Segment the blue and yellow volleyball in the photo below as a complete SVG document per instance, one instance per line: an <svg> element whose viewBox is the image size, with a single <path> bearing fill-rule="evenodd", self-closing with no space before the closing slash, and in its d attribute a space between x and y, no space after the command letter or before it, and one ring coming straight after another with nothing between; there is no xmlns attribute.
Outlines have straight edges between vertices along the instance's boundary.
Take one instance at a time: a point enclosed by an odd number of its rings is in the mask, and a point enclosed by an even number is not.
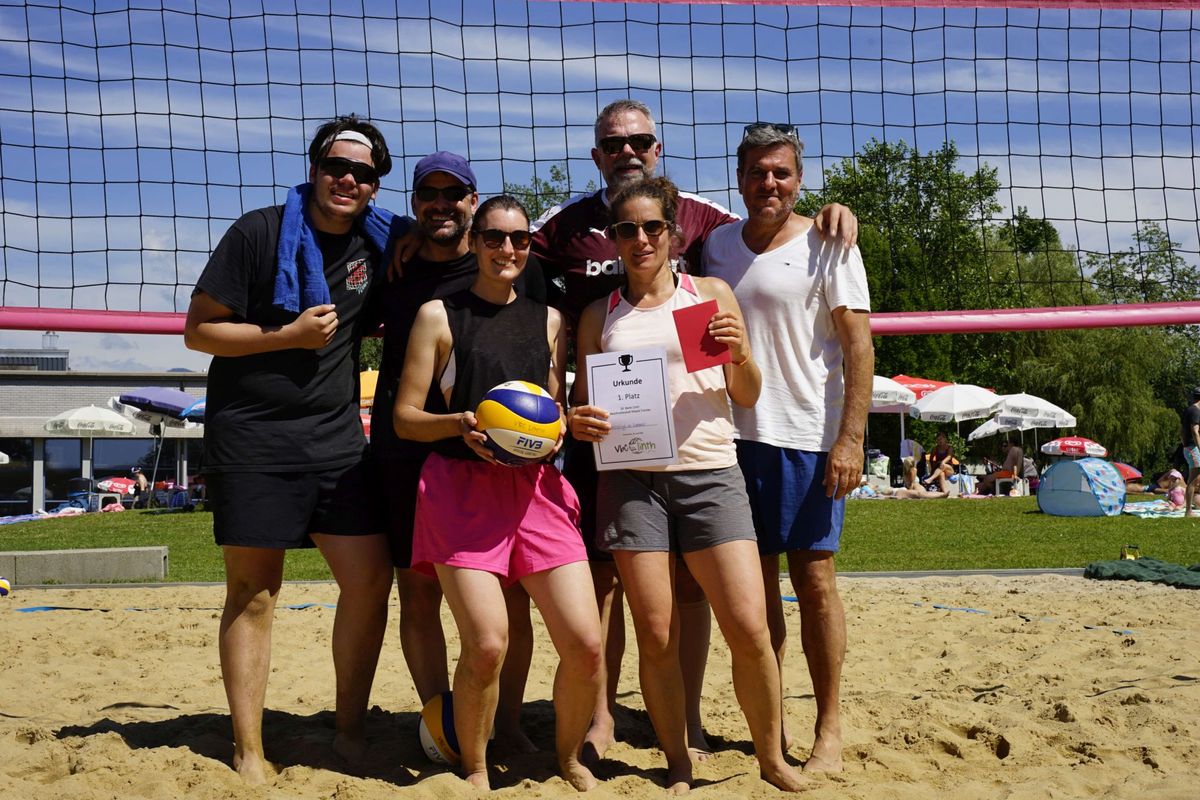
<svg viewBox="0 0 1200 800"><path fill-rule="evenodd" d="M454 725L454 714L452 693L447 691L433 697L422 709L418 730L420 742L425 753L430 760L436 763L453 766L458 764L460 760L459 745Z"/></svg>
<svg viewBox="0 0 1200 800"><path fill-rule="evenodd" d="M508 381L493 388L485 395L475 412L479 430L488 434L487 446L497 461L510 466L521 466L543 459L553 450L560 433L560 415L558 407L551 395L538 385L525 381Z"/></svg>
<svg viewBox="0 0 1200 800"><path fill-rule="evenodd" d="M7 578L0 577L0 597L5 597L9 595L11 591L11 584Z"/></svg>

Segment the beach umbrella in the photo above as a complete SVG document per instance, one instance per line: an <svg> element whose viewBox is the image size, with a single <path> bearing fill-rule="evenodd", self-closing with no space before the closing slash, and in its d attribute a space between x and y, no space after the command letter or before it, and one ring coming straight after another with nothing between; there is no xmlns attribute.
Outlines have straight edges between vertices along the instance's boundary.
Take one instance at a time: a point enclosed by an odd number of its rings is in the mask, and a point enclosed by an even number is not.
<svg viewBox="0 0 1200 800"><path fill-rule="evenodd" d="M1104 457L1107 453L1107 449L1092 440L1082 437L1064 437L1049 441L1042 445L1041 452L1048 455Z"/></svg>
<svg viewBox="0 0 1200 800"><path fill-rule="evenodd" d="M1067 411L1045 399L1025 393L1001 395L997 413L1001 415L1034 419L1052 419L1060 421L1059 425L1047 425L1043 427L1073 427L1076 419Z"/></svg>
<svg viewBox="0 0 1200 800"><path fill-rule="evenodd" d="M900 438L902 443L904 438L904 415L908 408L916 399L916 394L910 389L902 384L884 376L874 375L873 380L873 386L871 403L869 413L896 413L900 415ZM867 438L869 442L869 429Z"/></svg>
<svg viewBox="0 0 1200 800"><path fill-rule="evenodd" d="M1143 473L1132 466L1122 462L1115 462L1111 462L1125 481L1134 480L1139 479L1143 477Z"/></svg>
<svg viewBox="0 0 1200 800"><path fill-rule="evenodd" d="M157 483L157 470L162 452L165 435L165 427L189 427L195 424L183 418L183 412L197 403L197 399L185 392L164 387L152 386L121 394L116 398L110 399L110 406L117 411L131 417L148 423L152 426L151 431L157 440L150 481L152 487Z"/></svg>
<svg viewBox="0 0 1200 800"><path fill-rule="evenodd" d="M125 477L109 477L96 482L96 488L100 491L131 495L135 493L137 484L136 480Z"/></svg>
<svg viewBox="0 0 1200 800"><path fill-rule="evenodd" d="M183 410L179 416L186 421L193 422L202 424L205 420L206 398L202 398Z"/></svg>
<svg viewBox="0 0 1200 800"><path fill-rule="evenodd" d="M902 412L917 399L915 392L902 384L884 376L874 375L873 380L873 385L871 405L871 411L879 413L891 413Z"/></svg>
<svg viewBox="0 0 1200 800"><path fill-rule="evenodd" d="M158 414L168 418L181 419L183 412L197 402L196 398L183 391L157 386L152 386L135 390L119 395L117 399L120 403L134 407L147 414Z"/></svg>
<svg viewBox="0 0 1200 800"><path fill-rule="evenodd" d="M917 400L936 390L946 386L953 385L951 382L929 379L898 374L892 377L892 380L910 390L915 394Z"/></svg>
<svg viewBox="0 0 1200 800"><path fill-rule="evenodd" d="M953 385L949 382L899 374L892 377L891 380L913 392L915 399L919 400L925 395L941 387ZM900 414L900 428L901 448L906 437L904 416L912 404L898 405L881 408L872 408L871 411L875 413L895 412Z"/></svg>
<svg viewBox="0 0 1200 800"><path fill-rule="evenodd" d="M970 384L950 384L930 392L920 397L909 409L910 416L926 421L944 423L983 418L992 414L999 402L999 396L985 388Z"/></svg>
<svg viewBox="0 0 1200 800"><path fill-rule="evenodd" d="M374 370L367 370L359 373L360 393L360 408L369 409L372 407L375 394L378 382L379 372Z"/></svg>
<svg viewBox="0 0 1200 800"><path fill-rule="evenodd" d="M169 415L155 411L147 411L135 405L122 402L118 397L111 397L108 402L109 407L116 412L129 418L143 422L153 426L180 428L194 427L197 424L176 415Z"/></svg>
<svg viewBox="0 0 1200 800"><path fill-rule="evenodd" d="M92 405L93 406L80 407L65 411L47 420L43 427L47 432L86 437L133 434L134 426L130 420L112 410Z"/></svg>
<svg viewBox="0 0 1200 800"><path fill-rule="evenodd" d="M364 434L368 440L370 439L371 427L371 414L364 412L360 414L360 422L362 426Z"/></svg>
<svg viewBox="0 0 1200 800"><path fill-rule="evenodd" d="M1018 430L1018 428L1009 424L1002 423L999 417L992 417L968 434L967 441L974 441L1002 433ZM1006 418L1007 421L1015 418Z"/></svg>

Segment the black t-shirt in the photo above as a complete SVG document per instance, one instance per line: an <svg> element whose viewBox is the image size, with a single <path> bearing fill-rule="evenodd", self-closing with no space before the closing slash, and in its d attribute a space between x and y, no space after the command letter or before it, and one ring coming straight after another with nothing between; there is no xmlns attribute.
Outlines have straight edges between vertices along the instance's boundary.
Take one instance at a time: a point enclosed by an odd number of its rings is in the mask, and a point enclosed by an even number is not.
<svg viewBox="0 0 1200 800"><path fill-rule="evenodd" d="M1192 431L1192 427L1196 425L1200 425L1200 407L1193 403L1188 405L1183 412L1181 416L1181 433L1182 443L1184 447L1195 446L1196 444Z"/></svg>
<svg viewBox="0 0 1200 800"><path fill-rule="evenodd" d="M433 299L442 299L469 289L478 271L477 261L473 252L449 261L433 261L417 258L405 263L402 276L390 282L385 280L376 288L369 330L373 331L381 321L384 326L383 356L372 409L372 455L379 458L422 460L431 450L431 444L400 439L395 433L392 421L392 412L413 324L421 305ZM544 304L546 299L544 278L537 257L530 255L523 271L514 285L517 293ZM431 413L447 413L443 397L435 384L430 390L424 409Z"/></svg>
<svg viewBox="0 0 1200 800"><path fill-rule="evenodd" d="M447 406L450 413L474 410L489 390L506 381L523 380L546 388L551 356L546 333L548 309L546 305L519 295L511 302L504 305L493 304L466 290L443 299L453 342L454 380ZM459 436L434 441L433 448L442 455L475 461L480 459Z"/></svg>
<svg viewBox="0 0 1200 800"><path fill-rule="evenodd" d="M325 274L339 323L332 342L320 350L292 349L235 357L214 356L208 376L205 436L205 472L271 471L284 472L338 468L361 460L365 442L358 413L358 346L372 285L378 281L379 255L356 229L342 236L314 232L324 258ZM250 211L231 226L211 256L195 287L233 311L239 321L268 326L283 326L298 316L271 305L276 275L276 256L283 206Z"/></svg>

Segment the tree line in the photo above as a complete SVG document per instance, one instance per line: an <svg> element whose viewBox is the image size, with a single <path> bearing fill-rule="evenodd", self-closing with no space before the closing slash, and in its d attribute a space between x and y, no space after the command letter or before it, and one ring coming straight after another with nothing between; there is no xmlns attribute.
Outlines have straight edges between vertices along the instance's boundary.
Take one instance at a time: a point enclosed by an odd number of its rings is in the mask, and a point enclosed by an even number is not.
<svg viewBox="0 0 1200 800"><path fill-rule="evenodd" d="M827 202L842 202L853 209L861 222L860 244L870 283L873 312L1024 308L1053 306L1185 301L1200 298L1200 269L1184 260L1161 226L1152 221L1141 221L1128 248L1104 254L1084 253L1064 243L1053 225L1021 208L1007 221L996 222L1001 209L996 168L984 166L973 172L962 171L954 143L923 154L906 144L871 141L857 155L826 170L823 190L804 195L796 209L810 214ZM1046 398L1073 413L1079 424L1070 432L1100 441L1113 457L1155 472L1168 466L1179 442L1179 414L1200 378L1200 350L1193 325L942 335L876 337L877 374L899 373L986 386L1004 394L1023 391ZM976 446L985 451L999 444L984 440ZM918 424L917 432L931 437L929 429Z"/></svg>

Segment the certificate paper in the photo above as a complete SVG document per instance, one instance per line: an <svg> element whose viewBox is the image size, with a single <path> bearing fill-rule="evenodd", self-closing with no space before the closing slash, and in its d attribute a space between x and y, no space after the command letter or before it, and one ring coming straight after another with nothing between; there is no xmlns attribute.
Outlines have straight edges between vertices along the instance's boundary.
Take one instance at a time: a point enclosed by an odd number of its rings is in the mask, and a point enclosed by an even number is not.
<svg viewBox="0 0 1200 800"><path fill-rule="evenodd" d="M667 381L666 351L662 348L649 348L635 351L603 353L586 356L589 404L608 410L611 430L602 442L594 443L596 468L602 470L668 465L674 463L677 457Z"/></svg>

